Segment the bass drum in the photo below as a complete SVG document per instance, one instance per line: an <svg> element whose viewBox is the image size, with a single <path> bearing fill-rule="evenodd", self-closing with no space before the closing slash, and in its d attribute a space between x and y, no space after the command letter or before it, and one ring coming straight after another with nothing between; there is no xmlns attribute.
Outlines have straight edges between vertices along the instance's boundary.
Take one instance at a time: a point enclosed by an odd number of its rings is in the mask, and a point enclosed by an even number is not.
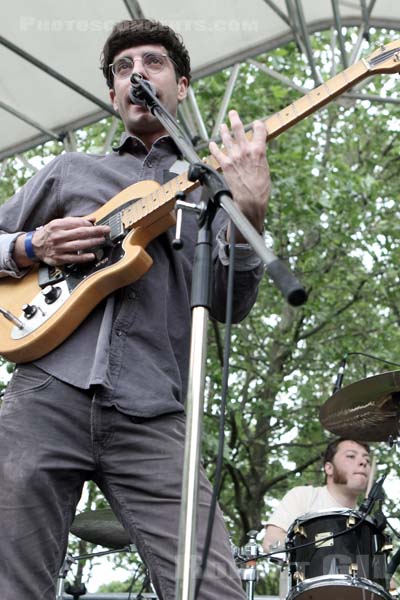
<svg viewBox="0 0 400 600"><path fill-rule="evenodd" d="M286 600L392 600L392 596L387 591L387 553L391 548L386 537L377 527L374 520L368 517L364 519L362 514L353 510L339 509L327 512L321 511L304 515L293 523L288 532L286 542L288 564L289 593Z"/></svg>

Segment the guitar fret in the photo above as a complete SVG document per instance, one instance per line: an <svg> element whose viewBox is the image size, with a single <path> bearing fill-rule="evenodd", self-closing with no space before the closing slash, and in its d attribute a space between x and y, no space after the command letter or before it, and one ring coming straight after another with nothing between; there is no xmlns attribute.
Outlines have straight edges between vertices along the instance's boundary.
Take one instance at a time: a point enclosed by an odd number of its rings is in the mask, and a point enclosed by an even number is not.
<svg viewBox="0 0 400 600"><path fill-rule="evenodd" d="M139 216L139 210L138 202L135 202L135 203L128 207L124 212L124 217L126 213L127 218L127 222L131 225L137 221Z"/></svg>
<svg viewBox="0 0 400 600"><path fill-rule="evenodd" d="M180 188L179 183L179 176L169 182L170 184L170 194L172 198L175 198L177 194L180 190L178 189Z"/></svg>
<svg viewBox="0 0 400 600"><path fill-rule="evenodd" d="M159 195L158 190L157 192L153 192L150 197L151 197L152 202L151 203L153 207L158 208L160 205L159 199Z"/></svg>
<svg viewBox="0 0 400 600"><path fill-rule="evenodd" d="M165 201L163 202L167 202L169 199L174 198L175 194L173 194L172 189L171 182L167 182L166 186L164 186Z"/></svg>

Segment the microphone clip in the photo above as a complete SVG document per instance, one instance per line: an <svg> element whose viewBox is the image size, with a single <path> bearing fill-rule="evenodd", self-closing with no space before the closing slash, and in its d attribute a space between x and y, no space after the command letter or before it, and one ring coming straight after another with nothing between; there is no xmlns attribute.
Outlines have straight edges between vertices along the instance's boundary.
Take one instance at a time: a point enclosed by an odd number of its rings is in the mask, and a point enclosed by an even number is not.
<svg viewBox="0 0 400 600"><path fill-rule="evenodd" d="M385 496L383 489L383 484L387 476L387 473L384 475L374 483L368 495L360 505L359 510L362 514L368 515L371 511L373 507L376 502L384 502Z"/></svg>

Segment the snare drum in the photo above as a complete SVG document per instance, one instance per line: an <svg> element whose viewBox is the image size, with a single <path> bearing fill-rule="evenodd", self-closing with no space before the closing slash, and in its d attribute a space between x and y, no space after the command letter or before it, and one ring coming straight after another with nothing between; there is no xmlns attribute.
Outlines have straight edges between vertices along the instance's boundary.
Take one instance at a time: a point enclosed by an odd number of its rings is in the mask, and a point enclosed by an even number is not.
<svg viewBox="0 0 400 600"><path fill-rule="evenodd" d="M360 512L346 509L323 511L307 514L295 521L288 531L286 542L289 566L288 570L289 586L288 600L388 600L392 598L386 590L387 584L386 569L388 545L386 536L378 530L373 519L366 517L364 521ZM342 534L332 538L337 533Z"/></svg>

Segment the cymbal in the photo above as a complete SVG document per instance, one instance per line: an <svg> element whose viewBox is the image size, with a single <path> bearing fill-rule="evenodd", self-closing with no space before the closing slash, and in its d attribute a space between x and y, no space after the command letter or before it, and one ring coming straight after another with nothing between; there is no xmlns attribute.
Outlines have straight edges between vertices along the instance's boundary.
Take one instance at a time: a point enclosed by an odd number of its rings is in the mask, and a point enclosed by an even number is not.
<svg viewBox="0 0 400 600"><path fill-rule="evenodd" d="M85 511L77 515L72 524L70 531L75 535L81 539L98 545L113 549L119 549L129 545L133 548L128 535L120 523L111 509L99 509L92 511Z"/></svg>
<svg viewBox="0 0 400 600"><path fill-rule="evenodd" d="M392 371L363 379L342 388L331 396L320 408L320 421L324 428L339 436L368 442L381 441L387 441L390 435L396 438L399 434L400 412L400 371Z"/></svg>

